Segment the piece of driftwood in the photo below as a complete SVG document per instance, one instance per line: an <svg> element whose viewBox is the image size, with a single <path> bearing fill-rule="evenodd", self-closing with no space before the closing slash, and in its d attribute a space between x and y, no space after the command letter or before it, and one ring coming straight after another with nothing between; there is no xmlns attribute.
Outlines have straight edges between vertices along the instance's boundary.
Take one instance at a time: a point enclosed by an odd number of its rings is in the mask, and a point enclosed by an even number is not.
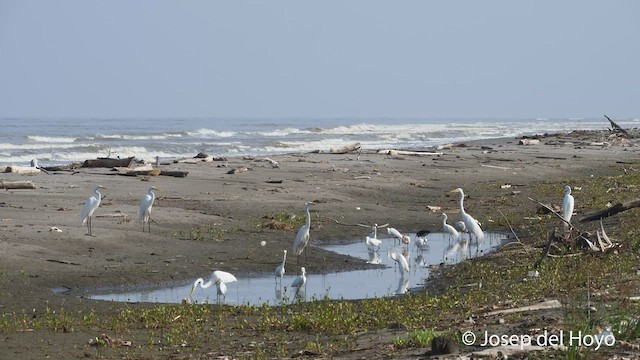
<svg viewBox="0 0 640 360"><path fill-rule="evenodd" d="M169 176L182 178L187 176L189 172L187 171L166 171L164 170L160 172L160 176Z"/></svg>
<svg viewBox="0 0 640 360"><path fill-rule="evenodd" d="M444 154L441 152L437 152L415 151L409 151L390 149L381 149L376 153L380 154L396 156L397 155L403 155L424 156L440 156Z"/></svg>
<svg viewBox="0 0 640 360"><path fill-rule="evenodd" d="M119 159L117 158L103 158L91 159L85 160L81 167L86 168L101 168L124 167L129 167L133 161L135 157L130 157L128 158Z"/></svg>
<svg viewBox="0 0 640 360"><path fill-rule="evenodd" d="M359 142L337 148L330 148L329 152L333 154L343 154L356 151L361 148L360 147L360 143Z"/></svg>
<svg viewBox="0 0 640 360"><path fill-rule="evenodd" d="M487 313L485 316L491 316L509 314L521 312L529 312L539 310L543 310L561 308L562 304L557 300L549 300L537 304L516 308L506 309L502 310L498 310Z"/></svg>
<svg viewBox="0 0 640 360"><path fill-rule="evenodd" d="M241 168L236 168L228 171L227 174L236 174L248 171L248 168L244 167L239 167Z"/></svg>
<svg viewBox="0 0 640 360"><path fill-rule="evenodd" d="M41 172L40 168L29 166L24 166L12 165L6 167L5 172L9 173L28 174L37 174Z"/></svg>
<svg viewBox="0 0 640 360"><path fill-rule="evenodd" d="M616 214L633 208L640 207L640 198L632 200L622 203L618 203L603 210L587 215L583 217L578 221L582 222L587 222L600 219L611 216Z"/></svg>
<svg viewBox="0 0 640 360"><path fill-rule="evenodd" d="M0 180L0 189L10 190L19 189L34 189L37 187L36 186L33 182L29 181L4 181Z"/></svg>
<svg viewBox="0 0 640 360"><path fill-rule="evenodd" d="M616 123L610 118L606 115L604 115L610 123L613 129L614 134L615 133L619 133L623 135L628 138L632 138L632 136L625 130Z"/></svg>
<svg viewBox="0 0 640 360"><path fill-rule="evenodd" d="M519 141L519 145L538 145L540 142L540 140L536 139L520 139Z"/></svg>

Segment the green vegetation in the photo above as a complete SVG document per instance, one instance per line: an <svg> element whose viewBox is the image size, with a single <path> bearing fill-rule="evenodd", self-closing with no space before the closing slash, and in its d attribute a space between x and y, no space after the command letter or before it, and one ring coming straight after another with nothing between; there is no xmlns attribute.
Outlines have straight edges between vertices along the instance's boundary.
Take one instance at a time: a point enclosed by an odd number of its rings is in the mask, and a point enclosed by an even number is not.
<svg viewBox="0 0 640 360"><path fill-rule="evenodd" d="M356 301L339 301L321 300L278 307L262 306L168 305L118 305L113 316L100 316L93 311L72 313L61 309L55 311L47 307L44 314L4 313L1 319L1 331L6 334L24 331L83 332L94 334L108 333L133 342L131 347L118 347L98 341L96 354L106 356L109 351L125 357L152 356L156 354L233 354L235 358L275 358L303 354L341 357L341 353L358 348L362 340L382 329L403 329L387 341L386 351L416 347L427 347L435 335L448 334L457 340L466 319L493 310L534 304L545 299L557 299L564 305L556 317L539 317L535 312L504 315L505 322L523 324L524 332L537 327L593 334L598 326L611 325L617 339L636 342L640 334L640 303L628 299L638 295L640 228L635 209L606 220L607 233L622 246L607 253L582 252L578 249L557 249L560 256L545 258L538 269L539 277L528 276L540 254L540 245L545 243L550 230L559 226L559 221L549 214L536 214L537 204L522 196L502 196L487 201L496 211L485 216L493 221L492 227L512 227L524 244L507 246L501 252L478 259L468 260L445 270L424 291L399 298L371 299ZM607 204L637 198L639 174L632 173L613 177L570 180L571 184L582 189L573 193L582 211L601 209ZM542 201L561 198L563 182L534 184L530 190ZM531 354L530 358L560 357L573 359L589 356L593 350L571 345L566 352ZM181 234L176 237L197 240L221 239L222 229L214 227L195 233ZM297 227L304 219L302 212L294 217L278 212L265 217ZM576 224L584 230L595 231L597 224ZM603 355L611 349L601 349Z"/></svg>

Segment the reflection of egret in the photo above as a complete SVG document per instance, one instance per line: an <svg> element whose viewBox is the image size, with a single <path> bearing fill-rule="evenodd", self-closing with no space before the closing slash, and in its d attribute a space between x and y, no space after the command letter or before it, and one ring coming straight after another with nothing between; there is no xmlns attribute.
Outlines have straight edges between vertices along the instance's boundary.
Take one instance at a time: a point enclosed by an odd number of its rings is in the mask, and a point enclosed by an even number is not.
<svg viewBox="0 0 640 360"><path fill-rule="evenodd" d="M464 192L460 187L451 191L452 192L460 192L460 208L462 219L471 237L472 233L478 241L482 240L484 238L484 234L482 230L478 221L469 214L465 212L464 207Z"/></svg>
<svg viewBox="0 0 640 360"><path fill-rule="evenodd" d="M216 270L212 274L208 282L205 283L203 278L198 278L194 283L192 287L189 295L189 299L192 299L192 296L198 285L203 289L207 288L214 284L216 285L217 291L217 299L220 303L220 295L222 295L224 300L227 290L225 283L233 282L238 281L236 277L230 273L223 271Z"/></svg>
<svg viewBox="0 0 640 360"><path fill-rule="evenodd" d="M448 246L447 247L445 253L445 261L457 257L458 255L462 257L467 253L468 249L469 241L467 240L461 240L453 243Z"/></svg>
<svg viewBox="0 0 640 360"><path fill-rule="evenodd" d="M409 244L410 240L410 239L408 236L404 235L402 235L399 231L394 228L389 227L387 230L388 234L394 238L400 240L404 245Z"/></svg>
<svg viewBox="0 0 640 360"><path fill-rule="evenodd" d="M569 224L570 222L574 208L574 198L571 194L572 190L570 186L565 186L563 201L562 207L563 215L563 219L565 219ZM568 227L568 224L564 223L566 224L564 225Z"/></svg>
<svg viewBox="0 0 640 360"><path fill-rule="evenodd" d="M408 273L410 271L408 262L404 255L395 251L390 253L390 258L397 262L400 270L401 275L405 275L403 274Z"/></svg>
<svg viewBox="0 0 640 360"><path fill-rule="evenodd" d="M102 196L100 190L101 189L107 189L99 184L94 190L94 195L89 197L86 201L82 209L81 214L81 225L87 224L88 231L88 235L92 235L92 216L95 210L99 207L101 200Z"/></svg>
<svg viewBox="0 0 640 360"><path fill-rule="evenodd" d="M422 252L418 252L417 256L416 257L415 261L418 266L422 267L426 265L426 261L424 260L424 256Z"/></svg>
<svg viewBox="0 0 640 360"><path fill-rule="evenodd" d="M294 252L298 257L297 261L299 262L299 258L302 253L307 245L309 240L310 234L309 236L310 222L311 220L309 210L313 202L307 202L304 209L306 217L306 223L299 228L297 235L294 242L293 249ZM305 262L306 260L306 251L305 253Z"/></svg>
<svg viewBox="0 0 640 360"><path fill-rule="evenodd" d="M381 262L380 256L378 252L370 249L368 251L369 261L368 259L367 263L372 264L380 264Z"/></svg>
<svg viewBox="0 0 640 360"><path fill-rule="evenodd" d="M405 294L407 291L409 284L409 278L403 275L403 276L400 277L396 294Z"/></svg>
<svg viewBox="0 0 640 360"><path fill-rule="evenodd" d="M283 250L284 253L282 262L275 270L275 272L276 286L278 281L278 276L280 279L280 284L282 287L282 277L284 276L285 272L285 265L287 253L287 250Z"/></svg>
<svg viewBox="0 0 640 360"><path fill-rule="evenodd" d="M460 236L459 232L452 226L446 223L448 218L446 213L442 213L441 216L443 218L442 222L443 226L443 231L448 234L452 237L457 240Z"/></svg>
<svg viewBox="0 0 640 360"><path fill-rule="evenodd" d="M295 293L294 298L297 297L302 287L306 286L306 272L305 267L301 267L301 275L300 275L294 279L291 286L292 288L296 288L296 292Z"/></svg>
<svg viewBox="0 0 640 360"><path fill-rule="evenodd" d="M144 233L144 224L147 223L149 231L150 234L150 224L151 220L150 217L153 204L155 200L155 195L154 190L158 190L156 187L152 186L148 188L147 194L142 197L140 201L139 210L139 218L142 223L142 228Z"/></svg>

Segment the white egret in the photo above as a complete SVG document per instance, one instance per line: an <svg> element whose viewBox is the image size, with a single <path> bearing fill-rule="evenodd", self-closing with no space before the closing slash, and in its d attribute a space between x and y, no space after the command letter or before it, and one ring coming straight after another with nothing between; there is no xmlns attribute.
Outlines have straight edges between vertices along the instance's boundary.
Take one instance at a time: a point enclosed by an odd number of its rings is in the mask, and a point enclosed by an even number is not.
<svg viewBox="0 0 640 360"><path fill-rule="evenodd" d="M144 224L147 223L149 231L150 234L150 221L151 223L150 217L153 204L155 200L155 195L154 190L160 190L153 186L148 188L148 192L142 197L140 201L139 212L139 218L142 223L142 228L144 233Z"/></svg>
<svg viewBox="0 0 640 360"><path fill-rule="evenodd" d="M373 237L366 236L365 242L367 246L370 250L374 251L378 250L379 246L381 245L382 241L376 238L371 238Z"/></svg>
<svg viewBox="0 0 640 360"><path fill-rule="evenodd" d="M462 233L467 232L466 226L462 220L461 220L454 223L454 226L458 232L462 234Z"/></svg>
<svg viewBox="0 0 640 360"><path fill-rule="evenodd" d="M299 261L299 257L302 253L307 245L310 237L309 233L310 225L311 220L309 210L313 202L307 202L304 209L306 217L306 223L299 228L297 235L294 242L293 249L294 253L298 256L298 263ZM306 258L306 252L305 254L305 260Z"/></svg>
<svg viewBox="0 0 640 360"><path fill-rule="evenodd" d="M276 286L277 284L278 280L278 276L280 279L280 283L282 286L282 277L284 276L285 272L285 265L287 253L287 250L283 250L284 256L283 254L283 259L281 265L277 266L277 268L275 270Z"/></svg>
<svg viewBox="0 0 640 360"><path fill-rule="evenodd" d="M374 238L378 239L377 238L377 233L378 225L379 224L375 223L372 228L372 232L367 236Z"/></svg>
<svg viewBox="0 0 640 360"><path fill-rule="evenodd" d="M460 187L449 192L456 192L460 193L460 208L462 219L471 237L472 233L476 237L477 241L483 240L484 234L482 230L478 221L469 214L465 212L464 207L464 193Z"/></svg>
<svg viewBox="0 0 640 360"><path fill-rule="evenodd" d="M389 227L388 229L387 227L387 231L389 235L399 240L406 245L407 244L409 244L410 240L410 239L408 236L404 235L402 235L399 231L394 228Z"/></svg>
<svg viewBox="0 0 640 360"><path fill-rule="evenodd" d="M102 195L99 189L107 189L99 184L94 190L94 195L90 196L86 201L82 209L81 214L81 225L87 224L88 231L88 235L92 236L92 216L94 212L99 206L101 201Z"/></svg>
<svg viewBox="0 0 640 360"><path fill-rule="evenodd" d="M237 281L236 277L230 273L224 271L216 270L212 274L208 282L205 283L203 278L198 278L194 283L190 291L189 295L189 299L191 299L194 292L198 285L203 289L207 288L214 284L216 285L217 291L217 299L219 303L220 294L221 296L226 297L227 288L225 284L228 283Z"/></svg>
<svg viewBox="0 0 640 360"><path fill-rule="evenodd" d="M409 271L410 271L408 262L405 256L400 253L396 252L391 252L390 255L391 259L392 259L397 262L400 270L401 275L404 276L405 273L409 273Z"/></svg>
<svg viewBox="0 0 640 360"><path fill-rule="evenodd" d="M452 226L446 223L448 218L446 214L447 213L442 213L441 216L443 218L442 222L443 226L443 231L448 234L452 237L457 240L460 236L460 233Z"/></svg>
<svg viewBox="0 0 640 360"><path fill-rule="evenodd" d="M301 267L301 275L297 276L293 281L291 286L292 288L296 288L296 292L295 293L294 298L297 297L301 288L306 286L306 272L305 267Z"/></svg>
<svg viewBox="0 0 640 360"><path fill-rule="evenodd" d="M569 224L570 222L574 208L574 198L571 194L572 191L571 187L567 185L565 187L562 207L563 215L563 219L565 219ZM564 225L568 227L568 224L564 223L566 224Z"/></svg>

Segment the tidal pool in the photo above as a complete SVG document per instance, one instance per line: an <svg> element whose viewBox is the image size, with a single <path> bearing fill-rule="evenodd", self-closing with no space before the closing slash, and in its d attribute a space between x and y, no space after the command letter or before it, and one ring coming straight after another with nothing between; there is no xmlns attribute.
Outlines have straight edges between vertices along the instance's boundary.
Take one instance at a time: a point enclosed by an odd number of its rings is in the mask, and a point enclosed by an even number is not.
<svg viewBox="0 0 640 360"><path fill-rule="evenodd" d="M277 305L298 300L306 301L325 299L357 299L393 296L410 291L411 287L420 287L428 277L431 266L443 263L451 264L495 250L500 245L506 242L508 238L505 234L493 233L485 233L485 239L479 243L466 240L455 241L446 233L430 233L426 246L419 250L414 242L415 234L408 234L411 238L411 242L408 246L402 245L392 238L380 238L383 242L377 251L371 251L365 244L364 239L340 244L319 245L321 248L338 253L364 259L373 264L380 264L385 267L375 266L367 270L348 271L325 274L313 274L307 270L307 285L298 292L291 285L293 281L300 273L300 266L295 265L295 257L289 257L286 266L286 273L282 280L282 285L271 275L265 275L246 277L237 276L238 282L226 283L228 290L225 298L218 299L215 285L206 289L196 288L192 299L196 303L222 303L230 305L257 305L266 304ZM123 302L142 302L179 303L188 297L195 278L187 283L171 286L153 288L149 287L124 292L114 290L97 292L86 297L93 299ZM408 273L402 274L396 262L389 256L391 252L403 253L410 265Z"/></svg>

